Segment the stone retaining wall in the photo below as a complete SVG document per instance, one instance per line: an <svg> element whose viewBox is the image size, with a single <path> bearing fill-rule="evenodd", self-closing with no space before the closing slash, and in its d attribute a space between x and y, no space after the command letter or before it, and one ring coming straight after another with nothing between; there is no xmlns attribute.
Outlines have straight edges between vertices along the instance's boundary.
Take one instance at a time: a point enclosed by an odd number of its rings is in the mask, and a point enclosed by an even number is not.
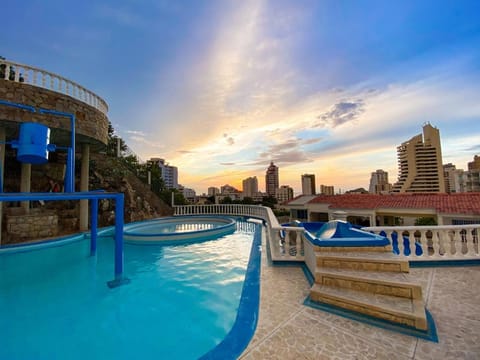
<svg viewBox="0 0 480 360"><path fill-rule="evenodd" d="M5 215L5 224L7 233L7 237L11 242L17 240L24 240L44 238L53 237L58 235L58 216L50 211L46 212L35 211L33 208L29 214L9 214Z"/></svg>

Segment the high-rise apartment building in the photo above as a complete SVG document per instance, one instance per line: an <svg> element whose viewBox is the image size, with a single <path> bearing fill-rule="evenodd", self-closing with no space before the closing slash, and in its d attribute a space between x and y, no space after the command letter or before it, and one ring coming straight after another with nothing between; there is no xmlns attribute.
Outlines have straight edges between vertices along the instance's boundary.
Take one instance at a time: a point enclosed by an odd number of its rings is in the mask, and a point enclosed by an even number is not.
<svg viewBox="0 0 480 360"><path fill-rule="evenodd" d="M397 151L399 171L398 180L393 187L392 192L398 193L409 192L433 192L437 193L446 191L442 164L442 157L439 130L428 123L423 126L423 134L416 135L409 140L397 147Z"/></svg>
<svg viewBox="0 0 480 360"><path fill-rule="evenodd" d="M276 193L276 189L280 188L279 187L279 176L278 167L274 165L274 164L272 161L266 172L265 179L265 187L267 195L268 196L275 197Z"/></svg>
<svg viewBox="0 0 480 360"><path fill-rule="evenodd" d="M393 186L389 183L388 178L388 173L381 169L380 169L373 172L372 171L371 176L369 188L369 193L378 194L385 194L390 192Z"/></svg>
<svg viewBox="0 0 480 360"><path fill-rule="evenodd" d="M472 162L468 162L468 170L480 170L480 156L476 155L475 155L473 160Z"/></svg>
<svg viewBox="0 0 480 360"><path fill-rule="evenodd" d="M315 175L313 174L305 174L301 176L302 190L302 194L305 195L314 195L316 194Z"/></svg>
<svg viewBox="0 0 480 360"><path fill-rule="evenodd" d="M324 184L320 185L320 194L323 195L334 195L334 186L332 186L322 185Z"/></svg>
<svg viewBox="0 0 480 360"><path fill-rule="evenodd" d="M171 166L167 163L166 163L164 159L160 158L151 158L148 162L160 168L160 175L164 182L166 189L178 189L178 170L176 166Z"/></svg>
<svg viewBox="0 0 480 360"><path fill-rule="evenodd" d="M454 169L449 172L449 186L451 190L450 192L480 192L480 156L475 155L473 161L468 163L468 169L470 170L465 171L461 169ZM449 163L443 167L448 167Z"/></svg>
<svg viewBox="0 0 480 360"><path fill-rule="evenodd" d="M456 167L453 163L443 164L443 170L445 186L445 191L448 193L452 193L456 192L455 187L455 179Z"/></svg>
<svg viewBox="0 0 480 360"><path fill-rule="evenodd" d="M216 187L209 187L207 191L209 197L218 195L219 193L220 195L220 189Z"/></svg>
<svg viewBox="0 0 480 360"><path fill-rule="evenodd" d="M245 197L249 197L253 198L258 191L258 181L256 176L252 177L250 177L242 181L242 188L243 196Z"/></svg>
<svg viewBox="0 0 480 360"><path fill-rule="evenodd" d="M277 200L279 204L290 200L293 199L293 190L290 186L286 185L282 185L282 186L276 189L275 197Z"/></svg>

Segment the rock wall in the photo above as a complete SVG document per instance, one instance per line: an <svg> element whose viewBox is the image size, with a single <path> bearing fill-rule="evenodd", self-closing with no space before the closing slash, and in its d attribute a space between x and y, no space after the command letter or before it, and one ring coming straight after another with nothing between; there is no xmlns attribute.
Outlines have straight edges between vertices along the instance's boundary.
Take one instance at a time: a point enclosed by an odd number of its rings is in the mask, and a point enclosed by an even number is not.
<svg viewBox="0 0 480 360"><path fill-rule="evenodd" d="M53 237L57 235L59 231L58 224L58 216L52 212L46 212L35 209L31 209L29 213L25 214L23 208L16 208L15 211L10 211L5 215L6 229L9 242L15 242L34 239Z"/></svg>

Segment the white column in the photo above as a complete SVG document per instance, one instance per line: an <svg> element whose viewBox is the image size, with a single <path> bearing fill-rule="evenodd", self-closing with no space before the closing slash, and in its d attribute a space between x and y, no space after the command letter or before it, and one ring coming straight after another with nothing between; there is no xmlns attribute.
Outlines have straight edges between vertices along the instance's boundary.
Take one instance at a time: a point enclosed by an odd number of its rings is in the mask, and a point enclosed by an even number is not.
<svg viewBox="0 0 480 360"><path fill-rule="evenodd" d="M80 191L89 191L89 153L90 148L89 144L82 144L81 165ZM88 230L88 218L89 213L88 204L88 200L80 200L80 206L79 227L80 231L84 231Z"/></svg>

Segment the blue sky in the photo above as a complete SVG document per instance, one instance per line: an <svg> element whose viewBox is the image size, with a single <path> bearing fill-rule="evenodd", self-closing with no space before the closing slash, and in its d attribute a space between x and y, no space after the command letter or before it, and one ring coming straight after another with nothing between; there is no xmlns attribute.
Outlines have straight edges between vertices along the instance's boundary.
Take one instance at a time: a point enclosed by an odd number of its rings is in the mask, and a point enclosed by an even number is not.
<svg viewBox="0 0 480 360"><path fill-rule="evenodd" d="M109 104L109 118L117 132L142 159L161 157L179 168L179 182L202 193L209 187L230 184L241 188L241 179L256 175L263 191L265 170L272 160L280 167L280 184L289 184L299 193L301 173L315 173L317 184L335 185L336 189L367 188L371 172L380 169L388 170L391 183L397 179L396 146L421 132L422 124L428 121L440 130L444 163L452 162L462 169L480 149L480 1L379 1L247 0L189 1L129 0L107 1L19 1L2 4L3 20L0 35L0 54L10 60L42 68L73 80L102 96Z"/></svg>

